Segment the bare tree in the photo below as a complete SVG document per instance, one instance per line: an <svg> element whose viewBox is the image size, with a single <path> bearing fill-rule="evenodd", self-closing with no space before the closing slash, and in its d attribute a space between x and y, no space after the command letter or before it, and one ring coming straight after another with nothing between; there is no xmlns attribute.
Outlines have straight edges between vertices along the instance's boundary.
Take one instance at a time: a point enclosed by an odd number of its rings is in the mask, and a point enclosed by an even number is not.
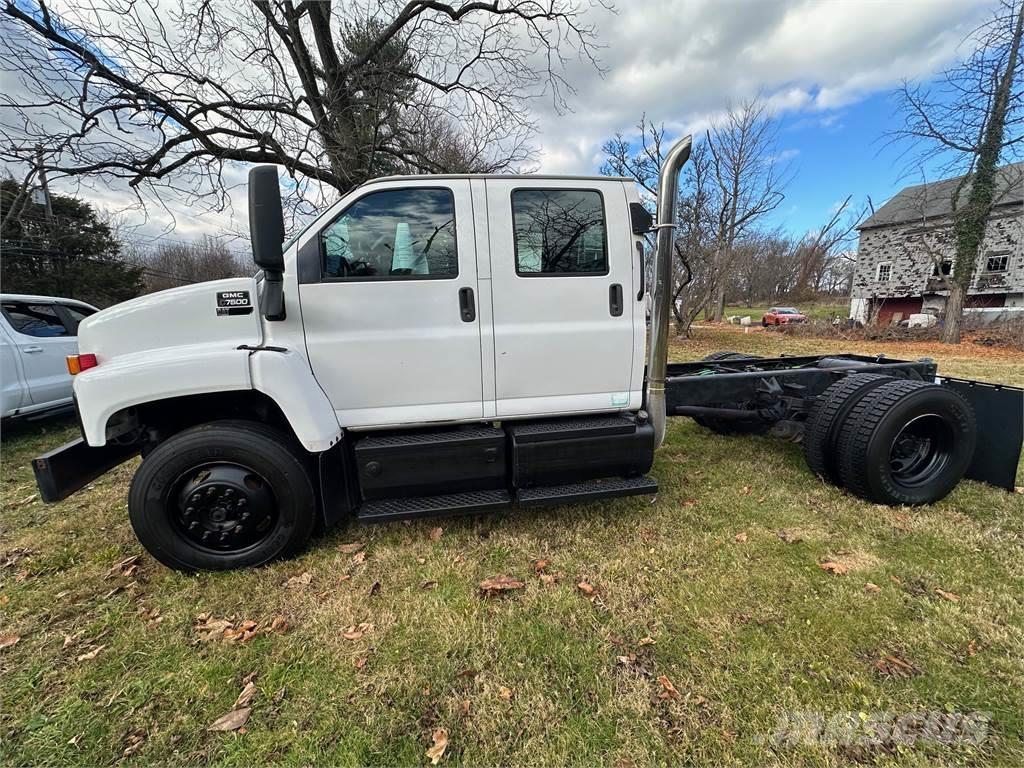
<svg viewBox="0 0 1024 768"><path fill-rule="evenodd" d="M950 199L955 239L953 274L946 280L949 288L942 338L945 343L959 343L963 309L967 292L972 282L986 226L996 200L996 170L1003 153L1018 155L1024 148L1024 51L1024 0L1002 0L992 18L975 30L966 42L974 49L967 59L942 74L935 89L905 83L898 93L905 124L891 138L911 140L921 161L942 161L945 171L957 170L963 174Z"/></svg>
<svg viewBox="0 0 1024 768"><path fill-rule="evenodd" d="M807 235L795 248L795 257L797 272L792 292L795 299L802 300L822 290L822 281L838 259L848 252L857 227L865 218L867 211L866 205L856 209L849 207L853 196L848 196L834 211L830 219L822 227Z"/></svg>
<svg viewBox="0 0 1024 768"><path fill-rule="evenodd" d="M712 169L721 200L718 219L718 230L715 274L725 276L732 265L735 244L766 215L779 206L784 198L783 191L791 176L776 155L777 124L761 100L751 100L729 109L725 117L715 122L707 133L707 142L712 155ZM726 280L719 279L709 313L711 320L721 320L724 315Z"/></svg>
<svg viewBox="0 0 1024 768"><path fill-rule="evenodd" d="M284 0L171 0L159 4L137 0L93 0L69 5L59 16L42 0L6 0L0 20L0 69L17 74L21 90L0 95L0 158L35 167L34 144L44 145L43 166L53 178L91 176L125 180L130 186L164 185L218 208L226 205L232 163L278 163L296 180L288 189L294 199L315 198L324 188L345 191L371 177L389 173L506 169L529 161L534 130L527 105L542 95L562 109L572 88L565 78L567 57L577 56L595 65L594 30L581 21L582 10L577 0L480 0L451 4L434 0L352 0L342 3Z"/></svg>
<svg viewBox="0 0 1024 768"><path fill-rule="evenodd" d="M166 242L159 245L154 253L136 255L137 262L143 265L146 292L153 292L191 283L241 276L251 273L252 269L230 250L222 239L207 235L194 242Z"/></svg>

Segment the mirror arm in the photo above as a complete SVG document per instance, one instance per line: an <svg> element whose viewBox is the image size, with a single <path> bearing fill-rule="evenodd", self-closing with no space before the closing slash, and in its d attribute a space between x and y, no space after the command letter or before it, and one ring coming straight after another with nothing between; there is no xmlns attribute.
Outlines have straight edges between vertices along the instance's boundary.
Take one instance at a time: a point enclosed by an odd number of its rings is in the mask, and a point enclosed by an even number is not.
<svg viewBox="0 0 1024 768"><path fill-rule="evenodd" d="M262 314L267 321L282 321L286 319L286 314L283 287L283 275L281 271L265 269L262 292L260 298L260 306Z"/></svg>

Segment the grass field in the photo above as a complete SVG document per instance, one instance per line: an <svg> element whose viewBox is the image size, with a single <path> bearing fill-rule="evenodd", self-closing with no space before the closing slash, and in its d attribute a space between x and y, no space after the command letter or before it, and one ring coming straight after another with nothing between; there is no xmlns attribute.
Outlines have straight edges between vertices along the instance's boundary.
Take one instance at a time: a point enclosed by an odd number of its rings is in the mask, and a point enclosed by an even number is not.
<svg viewBox="0 0 1024 768"><path fill-rule="evenodd" d="M798 446L759 438L723 438L677 418L652 470L662 485L657 499L627 499L572 508L376 527L345 527L313 542L305 555L255 571L185 576L166 570L142 552L126 520L125 491L135 465L124 465L63 503L43 506L36 497L28 460L74 434L66 421L12 429L4 434L0 499L0 765L224 764L429 765L428 748L447 737L440 764L501 765L785 764L1018 765L1024 763L1024 525L1024 498L966 481L944 502L919 509L891 509L858 501L810 477ZM860 348L894 357L932 356L951 374L1024 385L1024 353L905 344ZM702 331L673 347L673 359L692 359L723 347L766 354L835 351L833 342L735 330ZM902 717L905 729L922 712L967 713L988 728L953 743L863 738L881 712ZM479 582L500 575L515 577L526 586L495 598L480 597ZM783 727L795 711L832 723L822 738ZM207 727L232 710L238 729L210 732ZM235 704L248 681L250 701Z"/></svg>

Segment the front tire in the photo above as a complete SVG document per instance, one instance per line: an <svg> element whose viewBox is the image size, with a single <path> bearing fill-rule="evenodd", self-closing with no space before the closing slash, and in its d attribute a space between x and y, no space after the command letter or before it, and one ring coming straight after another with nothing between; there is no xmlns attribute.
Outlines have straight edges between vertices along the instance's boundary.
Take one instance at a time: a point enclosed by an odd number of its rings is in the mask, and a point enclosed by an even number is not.
<svg viewBox="0 0 1024 768"><path fill-rule="evenodd" d="M970 405L956 392L937 385L923 382L897 380L876 388L855 405L840 428L838 444L838 465L843 485L851 492L869 501L890 505L917 505L935 503L950 493L964 475L973 458L977 438L975 417Z"/></svg>
<svg viewBox="0 0 1024 768"><path fill-rule="evenodd" d="M305 458L287 435L262 423L242 421L217 421L185 430L162 442L148 454L133 479L129 493L129 517L138 539L152 556L169 567L183 571L236 569L262 565L273 559L298 552L307 542L315 524L316 496Z"/></svg>

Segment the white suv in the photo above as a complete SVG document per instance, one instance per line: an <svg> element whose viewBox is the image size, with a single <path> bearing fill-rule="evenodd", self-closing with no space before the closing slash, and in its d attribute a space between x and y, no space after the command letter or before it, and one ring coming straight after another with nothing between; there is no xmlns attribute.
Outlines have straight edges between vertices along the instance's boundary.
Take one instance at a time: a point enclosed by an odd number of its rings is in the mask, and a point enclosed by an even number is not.
<svg viewBox="0 0 1024 768"><path fill-rule="evenodd" d="M42 296L13 294L0 294L0 414L3 418L30 414L71 405L72 399L72 378L67 369L66 356L77 354L77 329L80 321L98 311L95 307L76 300Z"/></svg>

